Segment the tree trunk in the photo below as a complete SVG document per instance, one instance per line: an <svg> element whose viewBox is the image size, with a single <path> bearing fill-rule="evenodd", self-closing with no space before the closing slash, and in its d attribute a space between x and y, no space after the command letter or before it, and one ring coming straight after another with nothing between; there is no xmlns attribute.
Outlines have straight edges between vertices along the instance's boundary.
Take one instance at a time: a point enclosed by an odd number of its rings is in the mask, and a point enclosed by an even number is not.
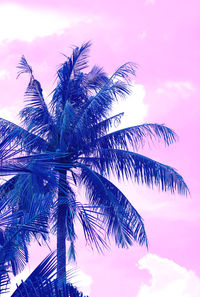
<svg viewBox="0 0 200 297"><path fill-rule="evenodd" d="M65 190L66 180L66 171L62 171L58 173L60 174L59 181L58 199L57 216L57 276L59 289L62 289L63 286L66 282L66 212L67 208L66 204L62 204L65 196L63 192L61 191L60 187L64 188Z"/></svg>

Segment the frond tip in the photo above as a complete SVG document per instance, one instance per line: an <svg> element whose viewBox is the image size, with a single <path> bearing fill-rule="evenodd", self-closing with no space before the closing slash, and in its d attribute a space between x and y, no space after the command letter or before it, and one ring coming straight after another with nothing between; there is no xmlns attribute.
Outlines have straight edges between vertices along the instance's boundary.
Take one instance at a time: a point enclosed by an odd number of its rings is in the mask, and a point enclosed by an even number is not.
<svg viewBox="0 0 200 297"><path fill-rule="evenodd" d="M31 77L33 73L32 70L32 68L28 63L24 56L25 55L23 55L20 61L18 66L16 67L20 70L18 72L17 79L21 74L25 73L29 73Z"/></svg>

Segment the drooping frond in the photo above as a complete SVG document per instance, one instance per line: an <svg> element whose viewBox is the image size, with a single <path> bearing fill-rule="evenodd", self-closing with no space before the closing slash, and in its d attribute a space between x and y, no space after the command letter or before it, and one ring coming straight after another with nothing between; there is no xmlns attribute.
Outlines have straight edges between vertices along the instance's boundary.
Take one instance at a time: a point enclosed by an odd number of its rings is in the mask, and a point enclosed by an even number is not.
<svg viewBox="0 0 200 297"><path fill-rule="evenodd" d="M127 247L135 241L142 245L146 243L147 246L147 239L142 219L138 213L131 204L121 191L113 184L102 176L85 166L81 166L82 173L81 174L81 182L86 186L86 192L91 203L97 207L100 207L100 211L104 213L104 222L107 233L108 236L112 235L115 239L116 245L123 247Z"/></svg>
<svg viewBox="0 0 200 297"><path fill-rule="evenodd" d="M9 142L10 144L11 145L23 147L24 151L28 152L37 151L43 151L47 149L47 144L45 140L44 140L40 137L33 134L19 126L7 120L1 118L0 121L0 139L4 140L5 138L9 136L10 140Z"/></svg>
<svg viewBox="0 0 200 297"><path fill-rule="evenodd" d="M103 238L103 230L102 222L104 214L101 211L101 207L94 207L86 205L82 205L81 203L77 203L77 215L82 225L86 241L92 248L93 244L99 252L102 252L103 248L107 248L107 244Z"/></svg>
<svg viewBox="0 0 200 297"><path fill-rule="evenodd" d="M171 191L173 194L176 190L180 194L188 195L189 191L188 188L182 177L171 167L160 163L147 157L134 152L116 149L101 149L96 152L96 158L86 158L84 162L98 168L99 172L104 173L107 177L111 172L116 175L118 179L133 178L136 182L145 184L148 186L157 186L163 191Z"/></svg>
<svg viewBox="0 0 200 297"><path fill-rule="evenodd" d="M33 74L31 66L29 65L24 56L25 55L23 55L18 66L16 67L19 69L17 79L21 74L26 73L30 74L31 78Z"/></svg>

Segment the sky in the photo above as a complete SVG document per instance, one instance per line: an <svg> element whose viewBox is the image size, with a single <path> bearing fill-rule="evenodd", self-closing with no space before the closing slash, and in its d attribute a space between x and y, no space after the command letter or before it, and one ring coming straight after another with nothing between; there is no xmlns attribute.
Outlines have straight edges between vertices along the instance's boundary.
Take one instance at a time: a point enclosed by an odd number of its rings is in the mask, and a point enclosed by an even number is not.
<svg viewBox="0 0 200 297"><path fill-rule="evenodd" d="M0 117L17 122L16 114L23 105L23 95L27 82L26 76L16 80L17 72L16 66L23 54L33 68L35 76L41 83L46 95L55 87L55 73L58 65L64 61L62 53L69 55L73 46L91 40L90 66L96 64L102 66L108 74L112 74L119 66L128 61L132 61L138 65L132 95L114 107L113 112L125 111L125 118L122 127L143 123L163 123L174 129L179 136L178 142L168 147L161 143L146 145L141 153L176 168L184 178L190 190L191 196L185 197L160 192L136 185L132 182L116 183L143 217L149 241L149 249L135 245L128 249L119 249L112 244L110 249L101 255L86 246L81 235L77 245L77 266L80 270L78 286L92 297L108 296L145 297L198 297L200 293L200 260L199 253L200 247L199 230L200 226L199 171L200 164L199 149L199 114L200 110L199 95L199 74L200 58L199 43L200 13L199 1L131 0L118 1L66 0L32 0L4 1L0 0L0 88L1 92L0 109ZM48 249L41 248L35 244L31 248L31 261L24 273L26 276L48 253ZM55 245L54 239L50 246Z"/></svg>

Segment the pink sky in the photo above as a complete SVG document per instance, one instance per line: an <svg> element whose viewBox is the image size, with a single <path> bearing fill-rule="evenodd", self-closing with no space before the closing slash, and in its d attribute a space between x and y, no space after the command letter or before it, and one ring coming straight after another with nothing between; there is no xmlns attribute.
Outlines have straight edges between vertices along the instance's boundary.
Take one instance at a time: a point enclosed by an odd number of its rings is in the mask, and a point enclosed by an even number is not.
<svg viewBox="0 0 200 297"><path fill-rule="evenodd" d="M187 198L154 191L129 183L118 185L138 210L144 219L150 243L149 251L136 245L128 250L118 249L114 246L102 256L84 246L82 240L77 244L78 252L78 266L83 272L83 278L91 297L111 296L120 297L167 297L171 296L182 297L200 297L200 261L199 252L200 248L199 231L200 226L199 175L200 160L199 155L199 79L200 54L199 47L200 9L199 1L174 1L144 0L105 1L39 0L26 1L22 0L10 2L0 0L0 87L1 91L0 116L12 119L23 103L23 94L26 84L25 78L16 81L16 67L23 53L26 57L47 94L52 90L57 66L64 60L60 53L70 54L70 46L79 45L88 40L92 41L90 65L97 64L104 67L105 71L111 74L116 68L125 62L132 61L138 64L135 92L134 97L125 104L121 103L120 108L125 109L127 124L133 120L133 124L144 122L164 123L175 130L179 136L179 142L168 148L161 144L144 147L143 153L175 168L181 173L190 188L191 196ZM48 252L35 246L35 251L32 256L33 267Z"/></svg>

